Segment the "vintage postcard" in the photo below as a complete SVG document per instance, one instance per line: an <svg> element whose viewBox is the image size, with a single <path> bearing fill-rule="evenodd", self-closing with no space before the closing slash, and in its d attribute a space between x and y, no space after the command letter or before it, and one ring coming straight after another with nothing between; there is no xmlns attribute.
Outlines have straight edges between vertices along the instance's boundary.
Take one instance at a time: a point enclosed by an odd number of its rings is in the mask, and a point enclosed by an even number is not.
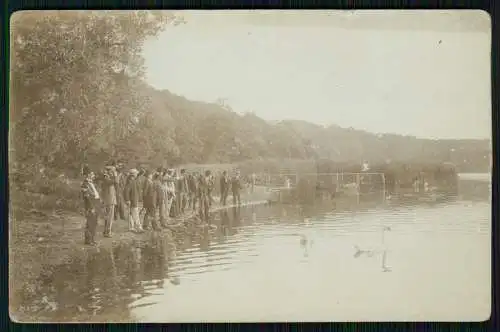
<svg viewBox="0 0 500 332"><path fill-rule="evenodd" d="M491 19L483 11L233 11L22 11L11 17L9 155L10 211L9 229L10 317L17 322L133 322L484 321L491 315L491 193L492 161L491 80Z"/></svg>

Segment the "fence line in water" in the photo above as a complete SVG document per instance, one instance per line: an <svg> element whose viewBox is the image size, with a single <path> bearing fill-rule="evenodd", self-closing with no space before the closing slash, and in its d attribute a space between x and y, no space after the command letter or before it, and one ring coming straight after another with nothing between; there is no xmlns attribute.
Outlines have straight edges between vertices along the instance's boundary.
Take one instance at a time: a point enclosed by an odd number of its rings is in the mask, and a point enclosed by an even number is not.
<svg viewBox="0 0 500 332"><path fill-rule="evenodd" d="M386 181L384 173L374 172L342 172L320 173L310 172L306 173L285 171L286 172L264 172L254 173L255 177L253 180L252 174L242 174L244 186L242 200L247 203L255 201L260 201L264 198L269 196L270 192L287 188L292 189L297 189L301 180L305 180L305 185L316 191L332 192L338 193L344 190L350 195L359 197L365 195L367 191L374 192L375 187L378 192L382 191L385 200L386 192ZM231 176L238 168L227 165L222 165L217 169L212 169L214 178L213 196L215 200L219 199L221 194L220 187L220 177L224 169ZM202 172L211 167L201 167L186 167L191 171L195 171ZM229 189L229 199L231 199L231 189Z"/></svg>
<svg viewBox="0 0 500 332"><path fill-rule="evenodd" d="M356 197L358 202L361 196L364 196L376 192L381 192L384 201L386 197L386 181L384 173L376 172L359 172L311 173L285 172L279 173L270 173L258 174L264 177L264 181L259 181L259 184L271 188L271 191L277 194L279 198L276 200L280 201L282 196L281 191L289 189L297 189L301 192L307 191L318 192L328 193L332 194L345 193L350 196Z"/></svg>

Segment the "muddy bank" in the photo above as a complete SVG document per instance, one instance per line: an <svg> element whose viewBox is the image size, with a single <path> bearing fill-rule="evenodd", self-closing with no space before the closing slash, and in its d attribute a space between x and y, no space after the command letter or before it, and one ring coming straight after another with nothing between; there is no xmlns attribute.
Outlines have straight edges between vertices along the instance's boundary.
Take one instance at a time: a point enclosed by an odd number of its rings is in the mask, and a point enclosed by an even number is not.
<svg viewBox="0 0 500 332"><path fill-rule="evenodd" d="M51 276L55 267L63 265L69 265L76 259L81 259L96 251L109 250L119 245L128 245L133 246L141 242L149 242L162 241L168 247L167 251L174 252L182 247L183 239L187 236L195 236L199 233L215 231L218 226L201 220L192 211L178 218L171 219L169 227L160 231L147 231L141 234L128 232L128 222L120 220L113 223L113 238L104 238L102 234L104 227L102 218L100 217L96 235L97 246L85 246L83 242L83 232L85 225L85 218L80 214L68 211L50 212L43 212L35 210L14 213L17 219L11 217L10 228L9 251L9 266L9 305L11 318L17 321L33 321L34 317L39 320L37 312L50 305L44 297L40 290L40 281ZM261 204L266 203L266 189L260 188L253 193L247 192L242 195L242 206ZM223 209L233 209L234 205L221 206L215 196L215 202L210 212L212 214ZM32 303L28 308L24 303ZM227 201L232 202L231 195Z"/></svg>

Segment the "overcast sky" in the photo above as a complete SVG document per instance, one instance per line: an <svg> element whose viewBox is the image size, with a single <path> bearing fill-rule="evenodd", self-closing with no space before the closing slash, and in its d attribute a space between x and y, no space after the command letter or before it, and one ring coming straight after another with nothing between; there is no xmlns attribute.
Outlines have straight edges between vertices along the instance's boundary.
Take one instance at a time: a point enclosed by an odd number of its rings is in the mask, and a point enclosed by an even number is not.
<svg viewBox="0 0 500 332"><path fill-rule="evenodd" d="M148 82L158 89L166 89L190 99L212 102L222 97L238 112L253 111L266 120L299 119L326 125L333 124L376 132L386 132L436 138L491 138L490 52L491 38L489 17L486 13L477 11L425 12L396 11L362 12L323 11L253 12L190 11L182 13L187 24L169 28L158 37L147 42L144 53L146 60Z"/></svg>

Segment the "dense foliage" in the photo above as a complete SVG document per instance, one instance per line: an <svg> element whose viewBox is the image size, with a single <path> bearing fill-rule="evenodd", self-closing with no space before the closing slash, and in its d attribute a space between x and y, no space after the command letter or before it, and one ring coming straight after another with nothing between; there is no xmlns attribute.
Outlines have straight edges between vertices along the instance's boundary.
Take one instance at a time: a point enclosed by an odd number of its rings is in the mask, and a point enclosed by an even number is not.
<svg viewBox="0 0 500 332"><path fill-rule="evenodd" d="M156 119L168 117L168 121L157 126L171 127L174 134L169 137L181 153L175 158L175 163L238 163L245 161L244 165L262 171L281 168L294 168L300 160L315 164L314 169L321 168L321 172L328 172L354 164L359 166L364 159L373 164L385 163L388 159L394 162L421 163L434 163L451 162L457 165L459 171L468 172L484 172L489 170L491 145L490 140L436 140L389 134L379 135L359 130L334 126L326 127L302 121L288 120L270 124L252 113L240 114L214 103L205 103L189 101L168 91L158 91L144 85L144 94L154 96L155 107L150 110L151 116Z"/></svg>
<svg viewBox="0 0 500 332"><path fill-rule="evenodd" d="M360 163L363 159L375 163L391 159L395 161L455 162L461 171L483 171L489 168L490 141L473 140L439 141L392 135L377 135L362 131L331 126L325 127L301 121L266 122L252 113L240 114L221 102L207 103L191 101L167 91L157 91L143 82L144 65L140 50L145 39L156 34L169 24L178 22L178 17L145 11L133 12L54 12L47 15L25 12L12 18L11 50L10 141L11 156L10 163L17 173L34 174L42 170L73 171L75 175L84 161L97 167L110 158L126 160L133 164L144 163L153 166L192 163L235 163L250 160L255 162L272 159L278 164L284 159L307 160L318 163L325 159L339 163Z"/></svg>
<svg viewBox="0 0 500 332"><path fill-rule="evenodd" d="M11 18L11 59L10 130L11 160L19 167L26 167L33 171L38 169L74 167L90 156L107 155L109 151L124 152L121 145L137 133L136 117L149 107L149 97L140 94L138 87L144 74L144 63L141 55L142 45L145 39L156 34L170 22L175 22L175 17L163 13L144 11L131 12L77 11L55 11L42 14L35 12L20 12Z"/></svg>

